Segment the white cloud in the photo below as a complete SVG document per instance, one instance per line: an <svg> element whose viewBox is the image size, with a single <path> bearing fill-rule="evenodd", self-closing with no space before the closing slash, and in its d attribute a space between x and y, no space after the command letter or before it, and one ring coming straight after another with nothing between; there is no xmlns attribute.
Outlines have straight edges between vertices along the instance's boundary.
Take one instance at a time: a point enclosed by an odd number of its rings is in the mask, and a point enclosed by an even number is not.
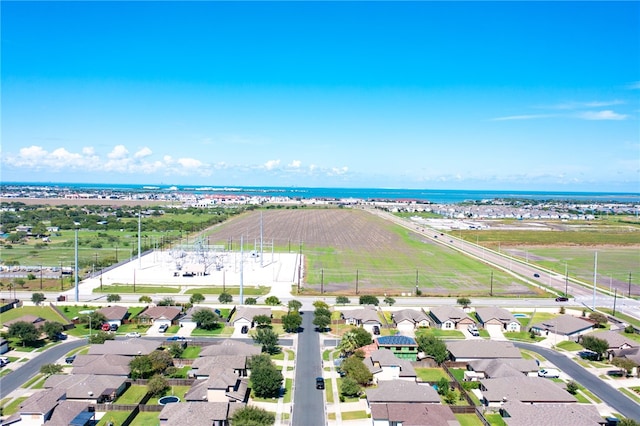
<svg viewBox="0 0 640 426"><path fill-rule="evenodd" d="M625 120L629 115L621 114L617 113L611 110L603 110L601 111L589 111L583 112L577 115L577 117L582 119L589 120Z"/></svg>
<svg viewBox="0 0 640 426"><path fill-rule="evenodd" d="M92 147L83 147L82 150L82 154L89 156L93 156L95 153L95 149Z"/></svg>
<svg viewBox="0 0 640 426"><path fill-rule="evenodd" d="M145 147L141 149L134 154L134 158L144 158L150 156L152 153L151 149L147 147Z"/></svg>
<svg viewBox="0 0 640 426"><path fill-rule="evenodd" d="M615 99L617 100L599 101L592 101L584 102L570 101L548 106L543 106L538 108L548 109L559 110L576 110L588 108L597 108L609 106L620 105L625 103L624 101Z"/></svg>
<svg viewBox="0 0 640 426"><path fill-rule="evenodd" d="M348 171L348 167L344 166L342 167L335 167L331 168L331 170L327 172L327 175L332 176L338 176L346 174Z"/></svg>
<svg viewBox="0 0 640 426"><path fill-rule="evenodd" d="M191 158L181 158L177 160L178 165L179 164L186 169L197 169L203 167L204 164L199 160Z"/></svg>
<svg viewBox="0 0 640 426"><path fill-rule="evenodd" d="M263 167L267 170L272 170L278 167L280 163L280 160L270 160L266 162Z"/></svg>
<svg viewBox="0 0 640 426"><path fill-rule="evenodd" d="M301 167L301 161L299 160L294 160L287 166L290 168L295 168L297 169Z"/></svg>
<svg viewBox="0 0 640 426"><path fill-rule="evenodd" d="M118 145L113 148L113 150L107 156L108 158L113 159L120 159L124 158L128 155L128 151L124 145Z"/></svg>

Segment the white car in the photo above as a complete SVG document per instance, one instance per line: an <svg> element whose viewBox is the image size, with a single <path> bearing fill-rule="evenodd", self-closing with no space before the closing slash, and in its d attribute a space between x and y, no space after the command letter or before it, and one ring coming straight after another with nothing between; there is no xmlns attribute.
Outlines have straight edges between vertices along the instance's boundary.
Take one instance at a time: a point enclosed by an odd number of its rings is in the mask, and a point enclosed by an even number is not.
<svg viewBox="0 0 640 426"><path fill-rule="evenodd" d="M140 333L136 332L128 332L130 333L126 333L125 336L127 338L137 338L141 337Z"/></svg>
<svg viewBox="0 0 640 426"><path fill-rule="evenodd" d="M539 377L552 378L559 378L559 376L560 372L558 370L554 369L542 369L538 371L538 375Z"/></svg>

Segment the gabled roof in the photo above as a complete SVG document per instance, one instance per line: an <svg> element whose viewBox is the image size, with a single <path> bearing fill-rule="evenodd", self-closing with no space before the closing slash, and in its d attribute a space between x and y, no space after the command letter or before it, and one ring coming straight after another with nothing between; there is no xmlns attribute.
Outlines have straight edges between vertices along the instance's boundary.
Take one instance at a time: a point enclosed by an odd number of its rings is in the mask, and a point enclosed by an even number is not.
<svg viewBox="0 0 640 426"><path fill-rule="evenodd" d="M400 367L399 377L416 377L417 375L413 366L409 360L397 358L392 351L383 348L373 351L369 357L365 358L364 363L373 374L382 371L382 367L392 367L396 366Z"/></svg>
<svg viewBox="0 0 640 426"><path fill-rule="evenodd" d="M45 414L54 409L61 399L65 399L65 391L61 389L48 389L41 392L36 392L21 403L19 412L22 414Z"/></svg>
<svg viewBox="0 0 640 426"><path fill-rule="evenodd" d="M404 426L459 426L460 424L456 418L450 407L436 404L414 403L374 403L370 405L372 421L387 421L394 424L398 423Z"/></svg>
<svg viewBox="0 0 640 426"><path fill-rule="evenodd" d="M209 376L217 371L216 368L222 365L235 370L243 370L247 368L247 357L240 355L227 355L225 356L214 356L200 357L194 360L192 367L195 371L196 375L201 376Z"/></svg>
<svg viewBox="0 0 640 426"><path fill-rule="evenodd" d="M503 308L492 306L490 307L480 307L476 308L476 314L481 323L484 323L490 320L495 319L505 324L512 322L518 322L511 312Z"/></svg>
<svg viewBox="0 0 640 426"><path fill-rule="evenodd" d="M265 308L242 306L237 306L233 321L234 323L240 319L244 319L250 322L252 322L255 316L261 315L265 315L271 318L272 313L270 308Z"/></svg>
<svg viewBox="0 0 640 426"><path fill-rule="evenodd" d="M393 320L396 324L403 321L409 321L415 324L428 319L427 315L421 310L411 309L402 309L404 310L399 310L392 313Z"/></svg>
<svg viewBox="0 0 640 426"><path fill-rule="evenodd" d="M181 307L171 306L156 306L147 309L139 314L138 313L138 318L148 318L154 320L161 319L165 319L173 321L179 317L182 311Z"/></svg>
<svg viewBox="0 0 640 426"><path fill-rule="evenodd" d="M66 390L67 399L80 399L97 398L103 395L109 394L123 385L126 381L126 377L118 376L83 374L68 375L62 374L56 374L47 378L44 384L44 388L53 388Z"/></svg>
<svg viewBox="0 0 640 426"><path fill-rule="evenodd" d="M629 359L635 362L640 365L640 347L636 347L632 348L629 348L613 350L612 352L615 357L621 357Z"/></svg>
<svg viewBox="0 0 640 426"><path fill-rule="evenodd" d="M608 342L610 349L617 348L621 348L626 345L630 347L640 347L640 342L639 342L627 337L625 334L614 331L595 331L586 334L583 336L591 336L597 338L602 339Z"/></svg>
<svg viewBox="0 0 640 426"><path fill-rule="evenodd" d="M568 335L573 334L593 328L594 323L585 319L567 314L565 314L533 325L530 327L541 330L547 330L555 334Z"/></svg>
<svg viewBox="0 0 640 426"><path fill-rule="evenodd" d="M408 346L417 347L416 341L412 338L407 336L399 335L394 335L390 336L381 336L376 338L376 343L377 341L378 346Z"/></svg>
<svg viewBox="0 0 640 426"><path fill-rule="evenodd" d="M503 417L503 421L509 426L553 425L572 426L597 426L605 423L595 406L591 404L527 404L516 401L508 401L501 407L510 417Z"/></svg>
<svg viewBox="0 0 640 426"><path fill-rule="evenodd" d="M495 358L514 358L518 359L522 358L520 351L511 342L505 341L500 341L478 340L469 340L451 341L446 343L448 350L455 359L472 359Z"/></svg>
<svg viewBox="0 0 640 426"><path fill-rule="evenodd" d="M464 319L471 319L464 310L458 307L452 306L438 306L434 307L430 310L430 314L437 323L441 324L449 320L455 323L457 323Z"/></svg>
<svg viewBox="0 0 640 426"><path fill-rule="evenodd" d="M261 347L238 340L230 339L225 339L220 343L203 347L199 355L200 357L211 356L237 355L248 356L258 355L261 354Z"/></svg>
<svg viewBox="0 0 640 426"><path fill-rule="evenodd" d="M375 308L362 308L360 309L346 310L342 312L343 317L348 320L350 319L359 321L363 323L375 323L380 324L380 320L376 311Z"/></svg>
<svg viewBox="0 0 640 426"><path fill-rule="evenodd" d="M107 340L102 344L92 344L89 349L88 354L93 355L113 354L130 356L143 355L147 355L160 347L162 343L156 340L152 340L131 338L126 340Z"/></svg>
<svg viewBox="0 0 640 426"><path fill-rule="evenodd" d="M371 403L396 403L400 402L415 403L440 403L440 398L437 392L430 385L420 385L416 382L404 380L393 380L389 381L380 381L377 388L372 388L367 390L367 400Z"/></svg>
<svg viewBox="0 0 640 426"><path fill-rule="evenodd" d="M538 366L534 359L505 359L500 358L496 359L483 359L473 360L468 362L469 367L474 371L479 372L484 372L488 378L501 377L505 377L525 374L538 371Z"/></svg>
<svg viewBox="0 0 640 426"><path fill-rule="evenodd" d="M206 403L200 402L188 402L184 403L174 403L165 405L159 415L159 419L162 424L168 426L210 426L218 422L226 421L237 410L245 407L245 403L211 402Z"/></svg>
<svg viewBox="0 0 640 426"><path fill-rule="evenodd" d="M481 386L481 391L484 398L491 402L505 401L518 401L528 403L574 403L578 400L555 382L550 380L538 377L523 376L521 377L512 377L485 379L480 380Z"/></svg>
<svg viewBox="0 0 640 426"><path fill-rule="evenodd" d="M77 356L73 363L72 374L85 374L108 375L121 375L128 376L130 372L129 364L132 358L128 356L111 354L97 355L78 355Z"/></svg>
<svg viewBox="0 0 640 426"><path fill-rule="evenodd" d="M109 306L101 308L97 311L105 316L107 320L121 320L125 318L127 314L128 310L126 307L114 305L115 306Z"/></svg>
<svg viewBox="0 0 640 426"><path fill-rule="evenodd" d="M28 314L27 314L20 317L4 322L4 326L8 327L13 324L19 322L25 322L33 324L37 327L39 327L43 326L46 321L46 320L40 317L34 315Z"/></svg>
<svg viewBox="0 0 640 426"><path fill-rule="evenodd" d="M51 418L46 423L47 426L68 426L72 424L71 422L82 412L86 412L89 405L89 403L84 401L71 401L63 400L55 408Z"/></svg>

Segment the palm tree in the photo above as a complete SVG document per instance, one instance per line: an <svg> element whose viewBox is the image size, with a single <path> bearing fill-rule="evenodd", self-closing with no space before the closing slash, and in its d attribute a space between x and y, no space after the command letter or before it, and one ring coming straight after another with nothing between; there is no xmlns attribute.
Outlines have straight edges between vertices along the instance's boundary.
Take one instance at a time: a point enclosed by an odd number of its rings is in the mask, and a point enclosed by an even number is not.
<svg viewBox="0 0 640 426"><path fill-rule="evenodd" d="M358 347L357 335L354 332L350 331L344 334L340 342L337 347L343 355L348 356L352 354Z"/></svg>

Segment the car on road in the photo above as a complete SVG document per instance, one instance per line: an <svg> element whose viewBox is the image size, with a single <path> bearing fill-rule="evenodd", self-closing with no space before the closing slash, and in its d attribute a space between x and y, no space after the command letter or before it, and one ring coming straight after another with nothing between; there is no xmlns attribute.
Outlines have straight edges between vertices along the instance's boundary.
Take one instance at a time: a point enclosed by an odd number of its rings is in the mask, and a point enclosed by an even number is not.
<svg viewBox="0 0 640 426"><path fill-rule="evenodd" d="M316 389L320 389L321 390L325 389L325 383L323 378L321 377L317 377L316 380Z"/></svg>
<svg viewBox="0 0 640 426"><path fill-rule="evenodd" d="M167 341L186 341L187 339L185 337L181 336L172 336L167 338Z"/></svg>
<svg viewBox="0 0 640 426"><path fill-rule="evenodd" d="M558 297L554 300L557 302L565 302L569 300L567 297L566 297L560 296L562 297Z"/></svg>
<svg viewBox="0 0 640 426"><path fill-rule="evenodd" d="M538 375L539 377L550 378L559 378L559 374L560 374L559 370L553 369L542 369L538 371Z"/></svg>
<svg viewBox="0 0 640 426"><path fill-rule="evenodd" d="M540 278L540 275L538 273L534 273L533 276L536 278Z"/></svg>
<svg viewBox="0 0 640 426"><path fill-rule="evenodd" d="M595 361L599 360L599 356L596 352L588 350L585 350L578 352L578 356L580 356L580 358Z"/></svg>
<svg viewBox="0 0 640 426"><path fill-rule="evenodd" d="M70 364L71 364L75 361L76 357L76 355L73 355L65 358L65 363Z"/></svg>
<svg viewBox="0 0 640 426"><path fill-rule="evenodd" d="M68 336L66 334L62 333L57 333L55 337L58 340L66 340Z"/></svg>
<svg viewBox="0 0 640 426"><path fill-rule="evenodd" d="M140 333L136 332L128 332L130 333L126 333L125 336L127 338L139 338L141 337Z"/></svg>
<svg viewBox="0 0 640 426"><path fill-rule="evenodd" d="M168 328L168 325L166 324L161 324L158 329L159 332L162 333L166 332Z"/></svg>

